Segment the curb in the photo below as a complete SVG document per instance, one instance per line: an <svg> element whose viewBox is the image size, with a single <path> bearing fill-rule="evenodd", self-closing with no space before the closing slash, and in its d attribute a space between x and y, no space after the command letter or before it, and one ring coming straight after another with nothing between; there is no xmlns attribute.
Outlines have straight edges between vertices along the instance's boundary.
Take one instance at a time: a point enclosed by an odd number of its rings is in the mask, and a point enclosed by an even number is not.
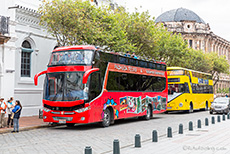
<svg viewBox="0 0 230 154"><path fill-rule="evenodd" d="M57 125L50 125L46 124L44 125L31 126L23 127L19 128L19 132L22 131L26 131L35 129L42 128L53 127ZM0 134L11 133L12 129L13 131L13 126L12 128L8 128L3 130L0 130Z"/></svg>

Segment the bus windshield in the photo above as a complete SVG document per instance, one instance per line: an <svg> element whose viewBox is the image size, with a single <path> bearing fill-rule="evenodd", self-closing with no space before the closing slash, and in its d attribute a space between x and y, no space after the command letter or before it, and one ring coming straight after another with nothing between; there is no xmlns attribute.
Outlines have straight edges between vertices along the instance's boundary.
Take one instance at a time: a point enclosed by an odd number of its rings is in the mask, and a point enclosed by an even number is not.
<svg viewBox="0 0 230 154"><path fill-rule="evenodd" d="M45 100L54 101L69 101L84 100L88 100L88 84L90 83L84 84L83 85L82 80L84 72L64 72L66 73L60 72L56 72L58 73L48 73L46 76L44 87L45 91L44 92L44 98Z"/></svg>
<svg viewBox="0 0 230 154"><path fill-rule="evenodd" d="M73 65L80 64L87 65L91 64L91 63L93 56L93 51L91 50L80 50L76 51L63 51L53 52L51 56L50 63L49 61L49 66L64 65Z"/></svg>
<svg viewBox="0 0 230 154"><path fill-rule="evenodd" d="M188 83L183 83L185 84L169 84L168 87L168 101L170 101L176 97L184 93L189 93L189 90Z"/></svg>

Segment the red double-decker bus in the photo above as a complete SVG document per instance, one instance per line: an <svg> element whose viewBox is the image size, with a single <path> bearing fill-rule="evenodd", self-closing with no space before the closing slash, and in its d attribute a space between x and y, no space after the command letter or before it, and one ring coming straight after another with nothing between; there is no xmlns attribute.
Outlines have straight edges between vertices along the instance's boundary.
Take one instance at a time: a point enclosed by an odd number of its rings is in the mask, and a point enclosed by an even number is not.
<svg viewBox="0 0 230 154"><path fill-rule="evenodd" d="M154 62L141 60L128 57L113 53L109 53L96 50L95 46L81 46L59 47L53 51L48 65L48 69L35 75L34 81L37 86L38 78L41 74L46 74L44 85L43 108L43 118L44 122L63 123L68 126L72 126L77 123L87 123L100 122L105 127L106 127L113 123L117 119L127 118L141 116L148 120L155 113L160 113L166 111L168 92L168 84L166 68L166 64L162 62Z"/></svg>

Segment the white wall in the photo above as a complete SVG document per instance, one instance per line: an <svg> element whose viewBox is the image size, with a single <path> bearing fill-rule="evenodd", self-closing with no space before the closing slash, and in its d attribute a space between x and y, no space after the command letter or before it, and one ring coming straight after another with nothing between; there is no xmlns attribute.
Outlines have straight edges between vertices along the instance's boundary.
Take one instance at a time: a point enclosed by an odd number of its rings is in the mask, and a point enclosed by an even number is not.
<svg viewBox="0 0 230 154"><path fill-rule="evenodd" d="M23 106L22 116L38 115L38 109L42 108L42 104L43 84L44 76L39 78L39 85L36 87L34 84L34 77L37 73L42 71L46 69L51 52L56 45L56 40L47 33L46 30L40 27L37 22L39 21L39 14L30 9L37 10L40 2L39 0L18 0L13 3L23 7L17 8L19 9L14 9L15 13L15 33L17 37L17 40L15 40L15 50L8 53L8 57L14 58L14 62L11 64L15 67L15 72L10 74L14 74L14 80L10 83L11 79L7 77L4 79L6 84L13 84L13 88L9 89L13 95L16 100L20 100ZM31 54L31 77L21 77L21 50L22 44L25 40L29 41L34 51ZM7 66L11 66L10 61L7 60Z"/></svg>

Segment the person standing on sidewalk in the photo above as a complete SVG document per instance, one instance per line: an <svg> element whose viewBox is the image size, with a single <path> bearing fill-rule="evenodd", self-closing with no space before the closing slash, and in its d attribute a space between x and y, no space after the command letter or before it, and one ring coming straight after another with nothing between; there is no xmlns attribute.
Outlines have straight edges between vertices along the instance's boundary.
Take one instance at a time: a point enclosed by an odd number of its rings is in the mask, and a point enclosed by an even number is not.
<svg viewBox="0 0 230 154"><path fill-rule="evenodd" d="M4 120L6 111L6 107L7 107L5 102L3 102L4 98L0 98L0 114L1 112L0 117L0 127L3 128L4 126Z"/></svg>
<svg viewBox="0 0 230 154"><path fill-rule="evenodd" d="M13 119L14 127L14 131L13 129L12 133L17 132L19 132L19 120L22 108L22 106L19 100L16 100L14 110L13 108L12 112L14 115Z"/></svg>
<svg viewBox="0 0 230 154"><path fill-rule="evenodd" d="M10 100L7 101L7 111L8 115L7 128L9 128L10 123L12 128L13 126L13 119L11 119L12 113L12 109L14 108L13 97L11 97Z"/></svg>

